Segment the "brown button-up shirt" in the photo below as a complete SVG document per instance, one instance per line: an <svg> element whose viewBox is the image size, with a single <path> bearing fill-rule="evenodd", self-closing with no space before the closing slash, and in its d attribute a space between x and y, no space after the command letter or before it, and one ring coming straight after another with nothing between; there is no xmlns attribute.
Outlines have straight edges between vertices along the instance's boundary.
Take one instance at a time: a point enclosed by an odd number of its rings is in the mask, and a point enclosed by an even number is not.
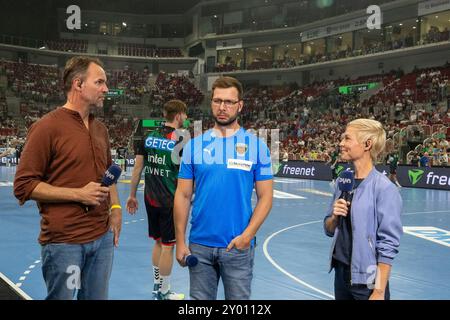
<svg viewBox="0 0 450 320"><path fill-rule="evenodd" d="M21 204L29 200L34 189L42 181L55 187L72 188L80 188L91 182L100 182L105 172L112 162L107 128L91 115L89 119L89 130L85 126L79 113L66 108L60 107L46 115L30 128L14 181L14 194ZM40 244L57 243L75 243L79 244L94 241L107 232L109 224L109 213L110 199L86 211L86 206L80 203L71 202L59 203L49 203L37 202L41 216L41 232L39 238Z"/></svg>

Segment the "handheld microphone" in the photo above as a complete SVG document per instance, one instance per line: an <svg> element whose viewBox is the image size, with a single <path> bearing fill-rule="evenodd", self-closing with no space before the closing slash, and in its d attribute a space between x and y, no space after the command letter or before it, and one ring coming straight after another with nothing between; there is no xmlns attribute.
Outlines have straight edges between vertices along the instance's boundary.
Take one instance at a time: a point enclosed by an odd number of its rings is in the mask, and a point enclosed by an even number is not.
<svg viewBox="0 0 450 320"><path fill-rule="evenodd" d="M106 170L101 182L101 186L108 187L114 184L116 184L121 175L122 171L120 167L114 164L113 164Z"/></svg>
<svg viewBox="0 0 450 320"><path fill-rule="evenodd" d="M353 172L349 170L346 170L341 173L337 179L338 189L342 192L338 199L343 199L347 202L350 202L351 198L351 191L353 190L355 181ZM339 226L342 226L342 218L340 215L339 220Z"/></svg>
<svg viewBox="0 0 450 320"><path fill-rule="evenodd" d="M108 187L114 184L116 184L121 175L122 171L120 167L114 164L112 164L105 172L101 182L101 186L104 187ZM91 207L87 206L86 205L85 210L87 213Z"/></svg>
<svg viewBox="0 0 450 320"><path fill-rule="evenodd" d="M186 256L185 255L184 261L187 266L191 267L195 267L198 263L198 258L195 256L191 254L190 254Z"/></svg>
<svg viewBox="0 0 450 320"><path fill-rule="evenodd" d="M353 172L349 170L346 170L341 173L337 179L338 188L341 192L339 199L343 199L347 201L351 200L350 199L350 192L353 190L355 181Z"/></svg>

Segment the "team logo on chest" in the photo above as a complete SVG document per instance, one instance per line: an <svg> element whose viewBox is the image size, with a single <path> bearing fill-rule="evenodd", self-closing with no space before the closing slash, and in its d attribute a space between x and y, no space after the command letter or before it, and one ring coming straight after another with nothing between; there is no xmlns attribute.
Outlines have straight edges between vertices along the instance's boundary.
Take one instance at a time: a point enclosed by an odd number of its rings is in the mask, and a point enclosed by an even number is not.
<svg viewBox="0 0 450 320"><path fill-rule="evenodd" d="M237 143L235 147L236 149L237 154L240 156L244 156L248 149L248 145L244 143Z"/></svg>

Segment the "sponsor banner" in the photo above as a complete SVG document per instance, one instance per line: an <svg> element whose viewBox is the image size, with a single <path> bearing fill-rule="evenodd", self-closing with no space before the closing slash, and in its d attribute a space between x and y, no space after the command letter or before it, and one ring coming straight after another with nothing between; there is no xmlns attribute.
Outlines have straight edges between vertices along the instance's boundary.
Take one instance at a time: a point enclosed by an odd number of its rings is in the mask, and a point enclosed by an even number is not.
<svg viewBox="0 0 450 320"><path fill-rule="evenodd" d="M16 165L16 161L15 157L7 156L9 157L2 157L0 160L0 166L6 166L8 162L11 165ZM133 155L128 155L126 160L127 166L128 167L134 167L135 161L135 156ZM117 156L113 156L112 158L114 163L118 165L120 165L121 162L119 161L122 159L118 159Z"/></svg>
<svg viewBox="0 0 450 320"><path fill-rule="evenodd" d="M332 176L330 167L322 162L314 162L292 161L286 162L281 162L276 176L281 177L286 177L303 179L320 180L331 180Z"/></svg>
<svg viewBox="0 0 450 320"><path fill-rule="evenodd" d="M424 168L420 168L409 166L401 166L397 172L397 177L401 185L406 187L425 188L433 189L450 190L450 167L440 167Z"/></svg>
<svg viewBox="0 0 450 320"><path fill-rule="evenodd" d="M154 149L162 151L166 151L170 152L173 151L174 147L175 147L176 141L159 137L149 136L145 141L145 147L147 148Z"/></svg>
<svg viewBox="0 0 450 320"><path fill-rule="evenodd" d="M411 166L399 166L397 170L397 178L402 187L424 188L431 189L450 190L450 167L419 168ZM292 178L318 180L325 180L330 181L332 178L332 173L330 165L320 162L287 161L280 163L276 176ZM377 170L388 176L390 171L388 165L376 165ZM346 163L337 163L336 170L338 174L351 166Z"/></svg>
<svg viewBox="0 0 450 320"><path fill-rule="evenodd" d="M240 38L238 39L234 39L220 40L216 42L216 50L223 50L238 49L242 48L242 39Z"/></svg>
<svg viewBox="0 0 450 320"><path fill-rule="evenodd" d="M9 157L2 157L0 160L0 166L6 166L8 162L11 165L16 165L16 161L15 157L7 156ZM134 167L135 163L135 156L133 155L128 155L126 161L127 167ZM112 159L115 164L120 165L121 163L121 159L118 159L117 156L113 156Z"/></svg>
<svg viewBox="0 0 450 320"><path fill-rule="evenodd" d="M429 1L425 1L418 4L418 16L422 16L446 10L450 10L450 0L433 0Z"/></svg>
<svg viewBox="0 0 450 320"><path fill-rule="evenodd" d="M301 40L303 42L320 38L323 38L328 36L340 34L366 28L367 24L368 17L360 17L362 18L351 19L353 20L338 23L327 26L321 27L303 32Z"/></svg>
<svg viewBox="0 0 450 320"><path fill-rule="evenodd" d="M14 153L11 157L11 155L5 156L7 157L2 157L0 160L0 166L7 166L8 164L11 165L16 165L16 159Z"/></svg>
<svg viewBox="0 0 450 320"><path fill-rule="evenodd" d="M0 160L0 166L15 165L16 165L16 158L14 157L9 156L5 157L2 157ZM127 166L130 167L134 166L135 161L135 157L133 156L128 156L126 160L127 162ZM113 156L113 162L119 165L120 165L120 159L117 159L117 157Z"/></svg>
<svg viewBox="0 0 450 320"><path fill-rule="evenodd" d="M135 163L135 156L133 155L127 155L126 161L126 165L129 169L129 167L134 167ZM119 159L118 160L117 156L113 156L112 159L115 164L120 166L121 164L121 160L123 161L123 159Z"/></svg>

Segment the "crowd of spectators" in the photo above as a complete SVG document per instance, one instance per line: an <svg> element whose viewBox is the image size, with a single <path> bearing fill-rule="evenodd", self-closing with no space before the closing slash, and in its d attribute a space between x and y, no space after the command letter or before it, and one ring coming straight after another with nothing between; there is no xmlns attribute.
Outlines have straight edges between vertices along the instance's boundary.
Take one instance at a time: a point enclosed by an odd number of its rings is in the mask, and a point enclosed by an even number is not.
<svg viewBox="0 0 450 320"><path fill-rule="evenodd" d="M450 36L450 32L447 27L443 28L442 27L440 31L440 28L436 26L431 26L429 30L424 37L423 42L423 44L433 43L445 41L448 41Z"/></svg>
<svg viewBox="0 0 450 320"><path fill-rule="evenodd" d="M204 95L192 82L186 75L169 74L164 72L160 72L157 77L155 85L150 93L150 101L152 106L162 108L163 104L169 100L174 99L178 99L185 102L189 108L194 108L200 105L204 99Z"/></svg>
<svg viewBox="0 0 450 320"><path fill-rule="evenodd" d="M88 42L87 40L75 39L62 39L58 40L48 41L45 42L47 49L52 50L69 52L86 53L87 51L88 46Z"/></svg>
<svg viewBox="0 0 450 320"><path fill-rule="evenodd" d="M106 106L99 114L110 126L112 142L115 145L119 144L123 145L131 135L134 119L123 115L119 110L121 104L142 104L144 95L148 97L149 116L162 118L162 104L170 99L179 99L186 102L189 107L189 116L193 119L199 119L205 116L198 107L203 99L203 94L191 81L188 77L175 74L168 74L161 72L152 83L152 77L147 67L139 71L125 67L121 70L106 70L109 88L123 90L123 94L115 98L111 105ZM8 112L7 100L4 92L0 91L0 136L4 138L25 135L29 127L47 113L64 103L65 97L62 87L60 72L56 66L35 65L27 63L6 61L0 60L0 73L7 76L7 87L16 97L20 98L19 105L20 122L15 121Z"/></svg>
<svg viewBox="0 0 450 320"><path fill-rule="evenodd" d="M145 68L141 71L131 70L126 66L123 70L119 70L107 71L108 81L108 86L111 88L120 89L124 90L124 94L121 98L121 102L127 104L141 104L143 95L149 93L150 89L150 85L149 80L151 75L149 72L148 68Z"/></svg>
<svg viewBox="0 0 450 320"><path fill-rule="evenodd" d="M365 117L381 121L386 129L388 141L398 149L401 145L410 143L408 129L418 127L418 140L411 146L405 163L410 163L415 152L421 158L426 152L430 158L430 164L441 165L446 163L450 133L450 113L447 108L450 90L442 89L436 101L432 92L438 88L440 83L448 84L449 66L439 68L418 70L406 75L396 70L387 75L375 75L352 80L346 79L317 83L301 89L292 90L292 86L284 89L291 92L280 98L274 93L282 91L279 87L259 87L249 89L244 98L246 107L242 115L244 127L251 128L279 129L280 145L280 158L286 160L327 161L339 142L339 139L345 128L344 124L356 118ZM380 81L383 85L379 91L368 99L361 101L359 95L344 95L333 92L333 88L342 84L366 83L370 81ZM413 82L407 92L404 84L417 77L422 77L422 85L419 90ZM313 107L315 102L319 102L323 108ZM425 140L434 134L435 136L432 141ZM385 157L382 153L380 160Z"/></svg>
<svg viewBox="0 0 450 320"><path fill-rule="evenodd" d="M386 51L395 50L433 43L449 41L450 37L450 32L447 27L439 29L437 26L431 26L428 31L421 39L417 39L414 32L394 38L386 42L373 40L365 43L356 48L352 48L347 45L341 45L331 52L318 51L311 54L293 54L287 53L281 58L274 60L267 60L257 57L245 65L244 60L239 64L233 61L230 57L226 57L223 63L217 63L214 72L229 72L237 70L251 70L279 68L290 68L298 66L307 65L322 62L332 61L340 59L372 54Z"/></svg>
<svg viewBox="0 0 450 320"><path fill-rule="evenodd" d="M245 106L241 115L242 124L245 128L260 129L279 129L281 159L316 161L327 161L339 142L339 138L345 128L344 124L355 118L364 117L379 120L384 124L389 142L398 148L403 144L408 145L407 163L414 163L423 157L429 157L429 165L445 165L448 161L448 148L450 120L450 113L447 108L450 97L450 64L441 67L424 69L415 68L411 73L405 74L399 69L384 75L372 75L353 79L345 78L329 81L318 81L301 88L294 84L279 86L259 86L246 88L244 98ZM191 120L205 119L206 114L198 108L204 97L187 76L175 74L159 73L154 84L149 84L149 74L147 70L137 72L126 69L119 71L108 71L109 80L112 85L138 97L144 94L149 95L151 117L161 117L163 103L171 99L179 99L188 103ZM57 80L57 68L15 63L2 62L8 76L8 86L21 97L26 97L31 89L31 96L21 101L20 110L26 128L58 105L38 98L34 99L33 89L60 85ZM114 112L100 115L110 130L112 148L128 145L137 119ZM369 97L363 100L359 94L339 94L336 89L341 85L347 85L379 81L381 87ZM14 119L8 117L8 112L0 112L1 120L0 137L15 137L22 132ZM7 109L6 100L3 95L0 99L0 111ZM204 121L203 125L206 130L213 123ZM18 71L18 76L12 76Z"/></svg>
<svg viewBox="0 0 450 320"><path fill-rule="evenodd" d="M17 96L27 100L32 100L45 103L61 101L64 96L62 90L58 90L58 88L62 88L62 81L57 67L53 66L41 65L17 62L4 61L0 61L0 68L4 68L7 76L8 86Z"/></svg>
<svg viewBox="0 0 450 320"><path fill-rule="evenodd" d="M2 119L0 126L0 137L5 138L11 136L16 136L18 132L18 129L15 122L11 117L7 117L7 118Z"/></svg>

